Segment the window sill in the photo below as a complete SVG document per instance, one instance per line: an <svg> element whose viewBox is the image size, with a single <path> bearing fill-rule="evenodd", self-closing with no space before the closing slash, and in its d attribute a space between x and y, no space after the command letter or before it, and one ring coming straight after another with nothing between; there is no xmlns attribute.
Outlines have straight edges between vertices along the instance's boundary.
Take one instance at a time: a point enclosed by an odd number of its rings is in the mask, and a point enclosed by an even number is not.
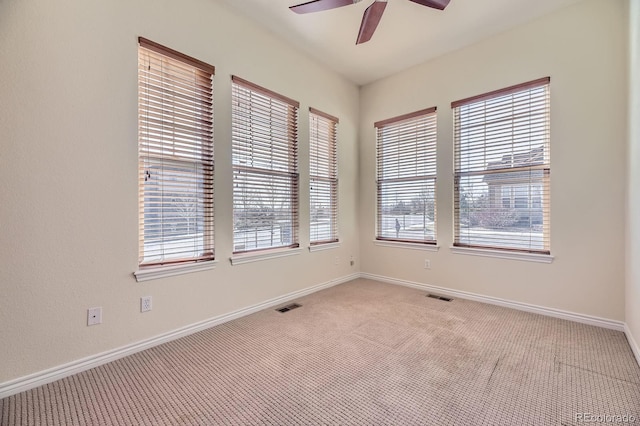
<svg viewBox="0 0 640 426"><path fill-rule="evenodd" d="M520 252L513 252L497 250L462 247L450 247L452 253L457 254L480 256L504 259L525 261L551 264L554 258L552 255Z"/></svg>
<svg viewBox="0 0 640 426"><path fill-rule="evenodd" d="M288 256L297 255L301 253L301 248L288 248L284 249L276 249L268 251L264 251L253 253L239 254L231 257L230 260L232 265L237 265L265 260L282 257Z"/></svg>
<svg viewBox="0 0 640 426"><path fill-rule="evenodd" d="M430 251L437 252L440 246L431 244L417 243L404 242L392 241L374 240L373 243L378 246L387 247L398 248L402 248L426 251Z"/></svg>
<svg viewBox="0 0 640 426"><path fill-rule="evenodd" d="M309 252L313 252L332 249L339 248L340 246L340 242L332 242L330 243L324 243L320 244L312 245L309 246Z"/></svg>
<svg viewBox="0 0 640 426"><path fill-rule="evenodd" d="M217 261L211 260L212 261L197 262L180 265L153 267L140 269L133 273L137 282L141 282L190 273L213 269L215 268Z"/></svg>

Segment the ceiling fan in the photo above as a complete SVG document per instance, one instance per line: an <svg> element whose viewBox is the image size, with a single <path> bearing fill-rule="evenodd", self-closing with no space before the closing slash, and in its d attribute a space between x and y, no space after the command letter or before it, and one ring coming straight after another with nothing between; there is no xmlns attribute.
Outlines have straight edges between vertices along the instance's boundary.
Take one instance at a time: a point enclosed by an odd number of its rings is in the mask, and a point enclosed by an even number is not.
<svg viewBox="0 0 640 426"><path fill-rule="evenodd" d="M362 20L356 44L360 44L369 41L373 35L380 21L386 6L387 0L375 0L365 11ZM357 3L362 0L313 0L308 2L296 5L290 7L291 10L299 14L303 14L332 9ZM443 10L449 4L450 0L409 0L415 3L428 7Z"/></svg>

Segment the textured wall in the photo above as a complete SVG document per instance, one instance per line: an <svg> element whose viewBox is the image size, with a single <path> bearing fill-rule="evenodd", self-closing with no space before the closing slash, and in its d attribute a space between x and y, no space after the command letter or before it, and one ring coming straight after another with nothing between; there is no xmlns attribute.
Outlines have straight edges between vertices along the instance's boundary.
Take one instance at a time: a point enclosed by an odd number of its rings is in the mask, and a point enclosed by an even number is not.
<svg viewBox="0 0 640 426"><path fill-rule="evenodd" d="M494 37L366 86L361 90L360 157L361 200L360 247L365 272L617 320L624 320L626 144L627 137L626 30L628 23L625 1L586 0ZM449 249L453 242L453 140L450 102L545 76L551 76L551 251L555 259L552 265L455 254ZM438 106L438 237L440 250L436 253L377 246L373 244L375 224L375 121L432 106ZM424 270L424 258L431 259L431 270Z"/></svg>
<svg viewBox="0 0 640 426"><path fill-rule="evenodd" d="M349 255L359 260L356 220L357 158L358 87L325 69L215 0L55 1L0 1L0 253L0 383L138 341L206 319L352 273L358 268L349 266ZM215 79L216 219L216 269L137 284L132 274L137 268L138 233L137 212L137 37L142 36L217 66ZM231 122L231 74L235 74L300 101L301 241L304 250L301 255L235 266L228 264L232 249ZM340 195L340 249L308 253L308 109L309 105L339 117ZM103 306L104 324L86 327L86 308ZM145 295L153 296L153 312L139 314L139 297Z"/></svg>

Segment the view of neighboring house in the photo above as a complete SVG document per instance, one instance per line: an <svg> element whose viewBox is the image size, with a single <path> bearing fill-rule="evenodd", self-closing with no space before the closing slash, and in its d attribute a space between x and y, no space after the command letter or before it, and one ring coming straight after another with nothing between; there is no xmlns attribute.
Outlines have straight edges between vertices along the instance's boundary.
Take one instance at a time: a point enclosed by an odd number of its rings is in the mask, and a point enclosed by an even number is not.
<svg viewBox="0 0 640 426"><path fill-rule="evenodd" d="M487 163L488 173L484 175L483 181L488 187L488 208L498 210L503 209L515 212L514 218L515 222L513 225L527 227L534 225L541 225L543 221L542 192L544 170L537 168L532 170L531 166L539 166L544 164L544 147L540 146L523 153L504 155L501 160ZM500 173L490 173L495 170Z"/></svg>

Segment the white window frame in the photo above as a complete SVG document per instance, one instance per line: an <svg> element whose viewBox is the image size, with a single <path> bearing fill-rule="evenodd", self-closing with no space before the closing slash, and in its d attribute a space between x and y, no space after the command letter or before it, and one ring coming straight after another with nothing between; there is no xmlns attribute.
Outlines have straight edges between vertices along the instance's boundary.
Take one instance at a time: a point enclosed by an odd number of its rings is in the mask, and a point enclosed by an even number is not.
<svg viewBox="0 0 640 426"><path fill-rule="evenodd" d="M144 38L139 37L139 205L139 270L134 273L138 281L206 269L212 266L214 259L213 150L213 79L215 67ZM182 226L184 221L180 217L186 218L186 225Z"/></svg>
<svg viewBox="0 0 640 426"><path fill-rule="evenodd" d="M232 264L239 264L250 258L262 259L283 256L282 252L295 251L299 246L299 188L297 123L299 103L282 95L236 76L232 76L232 153L234 230ZM266 252L278 253L272 255Z"/></svg>
<svg viewBox="0 0 640 426"><path fill-rule="evenodd" d="M504 257L523 259L529 257L538 262L550 257L550 78L546 77L458 101L452 102L454 124L454 252L476 254L484 249L488 253L502 252ZM478 187L487 184L486 200L475 211L499 215L502 209L517 211L526 210L529 222L528 231L517 232L499 228L503 224L496 224L493 228L473 223L473 212L468 208L469 199L463 199L461 188L475 180ZM516 187L527 186L527 208L516 207ZM534 193L540 193L540 216L534 210ZM504 189L510 190L509 207L505 208ZM474 199L481 193L471 186ZM495 190L487 182L489 176Z"/></svg>
<svg viewBox="0 0 640 426"><path fill-rule="evenodd" d="M338 229L338 170L337 147L337 127L339 123L338 118L313 108L309 108L310 194L310 243L312 247L318 248L322 245L334 245L339 242ZM317 217L314 217L314 210L321 201L326 202L322 206L323 210L328 210L328 230L323 232ZM327 194L322 193L323 189L329 192Z"/></svg>
<svg viewBox="0 0 640 426"><path fill-rule="evenodd" d="M437 246L437 107L432 107L384 120L375 123L377 144L376 149L377 161L376 184L377 182L376 237L377 242ZM396 207L401 206L406 210L422 203L422 219L416 222L416 214L406 214L403 209L402 220L390 211L390 192L396 187ZM422 225L422 234L418 232ZM409 215L409 224L406 223Z"/></svg>

